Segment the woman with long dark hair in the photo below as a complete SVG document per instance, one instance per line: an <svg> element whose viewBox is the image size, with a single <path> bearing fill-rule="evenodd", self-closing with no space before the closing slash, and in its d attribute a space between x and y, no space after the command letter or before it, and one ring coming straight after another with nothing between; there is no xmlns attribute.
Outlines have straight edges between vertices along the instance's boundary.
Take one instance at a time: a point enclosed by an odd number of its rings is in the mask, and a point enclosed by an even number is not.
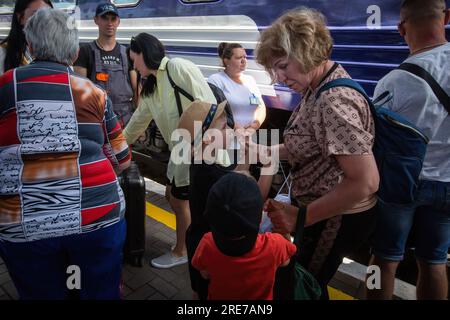
<svg viewBox="0 0 450 320"><path fill-rule="evenodd" d="M145 130L153 118L170 150L172 150L174 143L171 139L172 134L178 126L181 109L185 110L191 102L181 94L178 106L173 87L169 80L169 76L175 84L189 94L196 100L216 104L216 99L198 67L190 61L179 58L170 59L166 57L163 44L155 37L146 33L142 33L131 39L129 54L131 60L140 77L144 80L139 105L123 132L128 144L133 144ZM172 157L168 165L166 195L172 208L176 215L176 225L177 241L173 250L151 261L152 266L159 268L169 268L187 262L185 240L187 228L190 224L189 195L189 164L174 164Z"/></svg>
<svg viewBox="0 0 450 320"><path fill-rule="evenodd" d="M31 57L27 49L27 45L23 31L24 26L27 21L38 9L46 7L54 8L50 0L17 0L15 4L10 31L6 39L2 41L0 48L0 75L6 71L31 62Z"/></svg>

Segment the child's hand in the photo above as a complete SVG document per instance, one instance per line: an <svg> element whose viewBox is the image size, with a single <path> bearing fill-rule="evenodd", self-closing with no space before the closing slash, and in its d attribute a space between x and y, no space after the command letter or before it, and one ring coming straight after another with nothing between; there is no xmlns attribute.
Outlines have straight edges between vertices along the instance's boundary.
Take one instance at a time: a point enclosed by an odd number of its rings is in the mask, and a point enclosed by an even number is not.
<svg viewBox="0 0 450 320"><path fill-rule="evenodd" d="M273 232L284 234L289 234L295 231L297 221L298 213L298 208L292 205L280 202L270 199L265 202L263 210L268 212L268 215L272 222L273 226Z"/></svg>
<svg viewBox="0 0 450 320"><path fill-rule="evenodd" d="M200 270L200 273L202 277L206 280L210 279L210 277L209 273L205 270Z"/></svg>
<svg viewBox="0 0 450 320"><path fill-rule="evenodd" d="M259 121L258 120L254 120L253 122L245 127L245 129L252 129L257 130L259 129L261 125Z"/></svg>

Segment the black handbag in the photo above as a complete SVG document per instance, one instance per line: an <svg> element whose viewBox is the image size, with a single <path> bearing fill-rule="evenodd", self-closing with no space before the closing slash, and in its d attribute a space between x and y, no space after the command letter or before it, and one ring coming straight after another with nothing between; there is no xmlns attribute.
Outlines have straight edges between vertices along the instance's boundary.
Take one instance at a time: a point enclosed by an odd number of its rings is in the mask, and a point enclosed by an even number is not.
<svg viewBox="0 0 450 320"><path fill-rule="evenodd" d="M321 288L315 277L302 266L298 261L298 252L292 257L288 266L278 268L275 278L275 282L273 294L274 296L274 300L319 300L322 292ZM306 207L300 207L298 214L296 230L294 239L294 243L297 247L297 249L302 248L301 243L302 243L306 211Z"/></svg>

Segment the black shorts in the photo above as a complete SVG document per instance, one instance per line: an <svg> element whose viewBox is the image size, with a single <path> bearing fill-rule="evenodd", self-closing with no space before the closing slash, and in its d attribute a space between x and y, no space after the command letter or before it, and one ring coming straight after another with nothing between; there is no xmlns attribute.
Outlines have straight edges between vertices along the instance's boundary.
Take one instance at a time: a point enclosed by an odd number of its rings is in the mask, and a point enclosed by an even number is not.
<svg viewBox="0 0 450 320"><path fill-rule="evenodd" d="M179 187L176 186L174 181L169 181L167 178L166 184L171 186L171 195L177 199L182 200L189 200L189 185L185 186Z"/></svg>

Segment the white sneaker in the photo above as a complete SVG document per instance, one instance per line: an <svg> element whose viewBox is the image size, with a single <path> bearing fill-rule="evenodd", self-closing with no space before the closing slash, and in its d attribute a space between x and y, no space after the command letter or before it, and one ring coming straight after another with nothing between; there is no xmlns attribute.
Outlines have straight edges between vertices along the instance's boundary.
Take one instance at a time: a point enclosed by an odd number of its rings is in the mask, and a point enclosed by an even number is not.
<svg viewBox="0 0 450 320"><path fill-rule="evenodd" d="M183 264L188 262L187 256L183 256L179 257L173 255L172 251L170 251L165 254L151 260L151 265L156 268L171 268L175 266Z"/></svg>

